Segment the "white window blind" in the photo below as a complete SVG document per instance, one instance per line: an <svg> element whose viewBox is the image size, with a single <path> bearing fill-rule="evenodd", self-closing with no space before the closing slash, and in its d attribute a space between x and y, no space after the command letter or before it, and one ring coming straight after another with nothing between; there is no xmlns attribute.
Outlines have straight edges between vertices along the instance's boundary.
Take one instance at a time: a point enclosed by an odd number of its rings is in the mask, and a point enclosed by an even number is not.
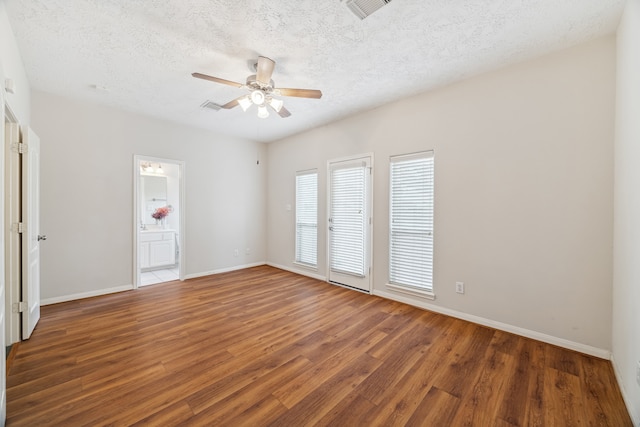
<svg viewBox="0 0 640 427"><path fill-rule="evenodd" d="M317 183L318 175L316 170L299 172L296 175L296 235L295 258L296 262L312 266L317 266Z"/></svg>
<svg viewBox="0 0 640 427"><path fill-rule="evenodd" d="M433 223L434 201L434 162L433 151L408 155L390 157L390 273L389 283L394 285L416 288L422 291L432 292L433 288L432 280L433 272Z"/></svg>
<svg viewBox="0 0 640 427"><path fill-rule="evenodd" d="M367 167L366 162L356 162L349 165L341 165L332 168L330 178L331 203L330 210L330 267L332 271L361 277L365 276L366 192L365 191Z"/></svg>

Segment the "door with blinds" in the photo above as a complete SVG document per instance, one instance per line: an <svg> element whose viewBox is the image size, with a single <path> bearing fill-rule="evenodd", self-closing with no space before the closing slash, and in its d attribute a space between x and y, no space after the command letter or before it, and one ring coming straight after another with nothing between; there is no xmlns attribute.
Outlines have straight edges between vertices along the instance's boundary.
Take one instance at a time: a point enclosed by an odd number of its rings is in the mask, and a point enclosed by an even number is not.
<svg viewBox="0 0 640 427"><path fill-rule="evenodd" d="M347 286L367 292L371 292L371 280L370 275L372 214L371 203L372 179L371 156L363 157L329 163L329 207L328 248L329 272L328 277L330 282Z"/></svg>

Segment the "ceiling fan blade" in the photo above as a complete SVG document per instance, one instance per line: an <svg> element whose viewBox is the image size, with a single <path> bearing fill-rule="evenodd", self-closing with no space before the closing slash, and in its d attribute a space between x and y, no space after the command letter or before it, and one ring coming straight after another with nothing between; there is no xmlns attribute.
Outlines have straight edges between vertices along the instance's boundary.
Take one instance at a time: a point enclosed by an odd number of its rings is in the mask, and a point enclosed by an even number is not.
<svg viewBox="0 0 640 427"><path fill-rule="evenodd" d="M280 94L278 95L294 97L311 98L319 99L322 97L322 93L320 90L304 89L279 88L278 88L278 89L274 90Z"/></svg>
<svg viewBox="0 0 640 427"><path fill-rule="evenodd" d="M282 107L281 108L279 112L278 110L278 114L283 118L286 118L291 116L291 114L284 106Z"/></svg>
<svg viewBox="0 0 640 427"><path fill-rule="evenodd" d="M232 81L227 80L211 76L199 73L192 73L193 77L211 81L214 82L228 85L240 88L244 86L243 84Z"/></svg>
<svg viewBox="0 0 640 427"><path fill-rule="evenodd" d="M226 109L231 109L239 105L239 99L243 98L245 96L242 96L231 101L226 104L223 105L219 108Z"/></svg>
<svg viewBox="0 0 640 427"><path fill-rule="evenodd" d="M269 85L271 80L272 75L275 67L275 62L269 58L261 56L259 56L257 65L257 69L256 80L261 83L265 85Z"/></svg>

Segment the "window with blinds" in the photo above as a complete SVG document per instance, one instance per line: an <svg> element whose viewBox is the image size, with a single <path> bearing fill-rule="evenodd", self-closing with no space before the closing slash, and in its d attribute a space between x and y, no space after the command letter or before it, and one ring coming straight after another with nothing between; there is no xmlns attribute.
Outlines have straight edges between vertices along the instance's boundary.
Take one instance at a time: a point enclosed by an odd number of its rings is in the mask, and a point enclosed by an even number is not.
<svg viewBox="0 0 640 427"><path fill-rule="evenodd" d="M316 170L311 170L296 173L296 231L295 262L315 267L317 266L317 191L318 175Z"/></svg>
<svg viewBox="0 0 640 427"><path fill-rule="evenodd" d="M426 293L433 293L433 228L434 206L434 158L433 151L390 157L390 244L389 283L398 287L412 289Z"/></svg>

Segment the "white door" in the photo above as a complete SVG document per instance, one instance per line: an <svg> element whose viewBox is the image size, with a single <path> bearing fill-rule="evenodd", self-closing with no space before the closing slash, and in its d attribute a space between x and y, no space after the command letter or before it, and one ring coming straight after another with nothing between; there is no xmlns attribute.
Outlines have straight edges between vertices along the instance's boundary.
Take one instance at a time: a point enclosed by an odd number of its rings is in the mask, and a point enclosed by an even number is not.
<svg viewBox="0 0 640 427"><path fill-rule="evenodd" d="M371 213L371 156L329 163L329 221L328 234L329 281L369 292L371 291L370 276L370 247L372 218Z"/></svg>
<svg viewBox="0 0 640 427"><path fill-rule="evenodd" d="M40 241L47 238L39 234L39 168L40 142L38 136L28 127L23 137L22 172L22 220L23 224L22 243L22 299L23 303L22 322L22 339L29 339L40 317L40 278L39 249Z"/></svg>

